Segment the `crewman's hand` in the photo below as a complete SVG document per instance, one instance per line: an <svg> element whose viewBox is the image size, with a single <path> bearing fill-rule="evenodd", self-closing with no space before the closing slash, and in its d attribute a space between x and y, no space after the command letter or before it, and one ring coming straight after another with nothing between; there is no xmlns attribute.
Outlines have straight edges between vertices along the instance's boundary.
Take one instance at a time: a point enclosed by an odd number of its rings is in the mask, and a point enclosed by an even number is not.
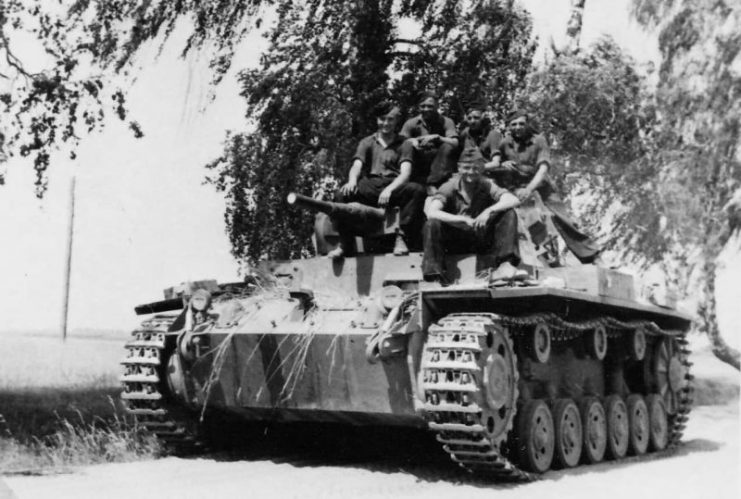
<svg viewBox="0 0 741 499"><path fill-rule="evenodd" d="M379 197L378 202L380 206L385 206L389 204L391 193L392 195L393 190L388 187L386 187L381 193Z"/></svg>
<svg viewBox="0 0 741 499"><path fill-rule="evenodd" d="M344 185L340 188L340 192L344 195L354 194L357 190L357 184L353 181L349 181Z"/></svg>
<svg viewBox="0 0 741 499"><path fill-rule="evenodd" d="M511 160L508 160L501 163L501 166L509 170L513 170L516 168L517 164L517 163Z"/></svg>
<svg viewBox="0 0 741 499"><path fill-rule="evenodd" d="M427 196L431 196L437 193L438 192L438 188L433 185L428 185L427 184L426 189Z"/></svg>
<svg viewBox="0 0 741 499"><path fill-rule="evenodd" d="M486 210L476 217L473 221L473 228L477 231L481 231L485 230L489 219L490 215Z"/></svg>
<svg viewBox="0 0 741 499"><path fill-rule="evenodd" d="M420 145L424 148L437 146L441 141L441 137L437 134L431 134L420 137Z"/></svg>
<svg viewBox="0 0 741 499"><path fill-rule="evenodd" d="M527 188L520 188L515 190L515 194L518 199L522 202L523 202L530 198L532 194L531 190Z"/></svg>

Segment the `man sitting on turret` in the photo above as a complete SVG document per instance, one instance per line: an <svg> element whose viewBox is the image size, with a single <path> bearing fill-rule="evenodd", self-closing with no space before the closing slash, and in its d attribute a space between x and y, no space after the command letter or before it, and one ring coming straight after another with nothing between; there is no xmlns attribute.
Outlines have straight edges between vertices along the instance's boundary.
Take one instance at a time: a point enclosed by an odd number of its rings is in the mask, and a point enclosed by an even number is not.
<svg viewBox="0 0 741 499"><path fill-rule="evenodd" d="M583 263L591 263L597 260L601 248L587 235L581 232L572 220L564 203L558 195L548 173L551 163L550 149L544 136L536 132L530 124L528 114L520 110L514 110L507 118L509 133L503 137L499 133L498 138L493 145L493 154L492 161L486 164L486 172L495 179L498 184L513 191L522 202L526 201L536 190L552 215L551 219L571 252Z"/></svg>
<svg viewBox="0 0 741 499"><path fill-rule="evenodd" d="M458 162L458 174L446 182L430 199L426 212L428 220L423 229L424 252L422 268L424 279L430 281L445 281L445 254L470 253L486 254L492 257L497 268L491 276L493 280L511 278L515 276L520 259L518 243L517 217L513 209L520 203L517 197L483 176L484 159L477 147L469 147L463 151Z"/></svg>
<svg viewBox="0 0 741 499"><path fill-rule="evenodd" d="M336 197L337 202L357 202L376 207L400 207L399 224L407 243L413 247L420 247L419 235L423 220L423 209L426 193L422 185L409 181L412 170L412 158L402 152L402 146L406 138L396 133L400 117L400 109L389 102L382 102L373 109L377 119L378 131L359 142L349 174L347 183L341 187ZM337 228L340 235L340 245L328 254L331 258L340 258L355 250L353 235L358 232L337 220ZM408 252L405 242L399 234L394 250L394 254L404 254Z"/></svg>
<svg viewBox="0 0 741 499"><path fill-rule="evenodd" d="M454 122L449 118L442 115L438 112L438 101L436 95L430 92L423 92L420 96L418 105L420 114L406 121L400 133L410 139L407 144L411 149L410 155L414 165L413 181L417 182L426 186L430 195L453 174L459 149L458 135Z"/></svg>

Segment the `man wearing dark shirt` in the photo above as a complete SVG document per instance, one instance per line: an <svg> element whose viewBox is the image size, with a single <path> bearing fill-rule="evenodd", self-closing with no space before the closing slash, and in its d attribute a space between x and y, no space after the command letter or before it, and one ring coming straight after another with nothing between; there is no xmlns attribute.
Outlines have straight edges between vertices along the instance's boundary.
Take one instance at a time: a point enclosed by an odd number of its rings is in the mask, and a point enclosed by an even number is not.
<svg viewBox="0 0 741 499"><path fill-rule="evenodd" d="M548 173L551 163L550 149L544 136L535 132L528 121L528 114L516 109L508 117L509 135L502 137L494 146L492 161L486 164L486 172L495 179L498 184L513 191L521 201L527 200L536 190L545 205L552 214L552 221L570 250L582 263L592 263L599 256L600 248L589 236L581 232L572 220L564 203L558 195Z"/></svg>
<svg viewBox="0 0 741 499"><path fill-rule="evenodd" d="M496 280L512 278L520 261L518 242L517 217L513 209L520 203L514 195L483 176L484 159L477 147L464 149L458 164L458 174L446 182L430 199L426 213L428 219L423 229L424 252L422 267L424 279L430 281L444 281L445 270L444 266L446 254L474 252L491 256L497 267L491 277Z"/></svg>
<svg viewBox="0 0 741 499"><path fill-rule="evenodd" d="M439 113L437 97L429 92L423 92L418 103L420 114L406 121L400 133L410 139L407 143L407 154L411 154L414 166L412 180L426 186L430 194L451 176L455 168L459 144L457 131L453 121Z"/></svg>
<svg viewBox="0 0 741 499"><path fill-rule="evenodd" d="M337 202L357 202L376 207L400 207L400 217L399 224L408 244L418 247L425 193L425 188L420 184L409 182L412 169L411 157L406 155L402 147L406 138L398 135L396 131L400 116L399 108L388 102L383 102L373 110L377 119L378 131L359 142L349 174L347 183L341 187L336 197ZM352 250L354 229L337 220L337 227L340 237L340 245L328 255L333 258L340 258ZM396 254L402 254L407 250L402 240L397 239Z"/></svg>
<svg viewBox="0 0 741 499"><path fill-rule="evenodd" d="M459 140L463 150L473 147L478 147L487 162L492 158L494 152L502 137L498 131L492 128L490 120L486 115L486 103L482 101L474 102L467 106L466 113L463 124L463 128L459 134Z"/></svg>

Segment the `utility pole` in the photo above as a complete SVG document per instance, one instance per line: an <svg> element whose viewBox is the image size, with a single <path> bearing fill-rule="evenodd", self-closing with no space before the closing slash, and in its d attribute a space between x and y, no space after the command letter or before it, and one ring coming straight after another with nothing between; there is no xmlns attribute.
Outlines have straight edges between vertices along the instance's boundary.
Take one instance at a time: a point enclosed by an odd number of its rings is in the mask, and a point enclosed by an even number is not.
<svg viewBox="0 0 741 499"><path fill-rule="evenodd" d="M74 174L71 179L70 186L69 214L68 227L68 239L64 285L63 307L62 324L62 339L66 342L67 333L68 311L72 256L74 225L75 197L75 184L76 180Z"/></svg>

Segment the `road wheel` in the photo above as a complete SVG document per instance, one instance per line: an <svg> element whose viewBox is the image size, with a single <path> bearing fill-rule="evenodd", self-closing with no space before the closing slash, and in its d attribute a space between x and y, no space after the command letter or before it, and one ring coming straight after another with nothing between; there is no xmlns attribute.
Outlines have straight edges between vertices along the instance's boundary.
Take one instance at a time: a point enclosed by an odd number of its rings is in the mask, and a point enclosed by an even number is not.
<svg viewBox="0 0 741 499"><path fill-rule="evenodd" d="M646 404L648 409L650 430L649 431L649 449L653 451L659 451L665 449L668 443L669 434L668 427L668 421L664 399L660 396L656 394L651 394L646 397Z"/></svg>
<svg viewBox="0 0 741 499"><path fill-rule="evenodd" d="M626 455L629 443L630 435L627 406L619 395L611 395L606 398L604 403L607 423L607 441L606 454L609 459L619 459Z"/></svg>
<svg viewBox="0 0 741 499"><path fill-rule="evenodd" d="M581 416L578 408L572 399L558 399L553 406L553 417L555 425L555 440L554 467L563 468L569 468L574 467L578 464L581 455L583 440L583 433Z"/></svg>
<svg viewBox="0 0 741 499"><path fill-rule="evenodd" d="M584 462L590 464L600 462L604 457L607 444L607 426L605 410L601 402L596 397L587 397L581 401L580 407L582 419L583 435L583 448L582 457Z"/></svg>
<svg viewBox="0 0 741 499"><path fill-rule="evenodd" d="M642 396L638 394L631 394L627 399L627 406L630 432L629 430L629 450L631 454L640 455L645 454L648 448L650 428L648 410L645 402Z"/></svg>
<svg viewBox="0 0 741 499"><path fill-rule="evenodd" d="M543 400L538 399L526 401L517 417L518 453L521 466L529 471L543 473L549 469L553 458L555 444L553 418L550 410Z"/></svg>

